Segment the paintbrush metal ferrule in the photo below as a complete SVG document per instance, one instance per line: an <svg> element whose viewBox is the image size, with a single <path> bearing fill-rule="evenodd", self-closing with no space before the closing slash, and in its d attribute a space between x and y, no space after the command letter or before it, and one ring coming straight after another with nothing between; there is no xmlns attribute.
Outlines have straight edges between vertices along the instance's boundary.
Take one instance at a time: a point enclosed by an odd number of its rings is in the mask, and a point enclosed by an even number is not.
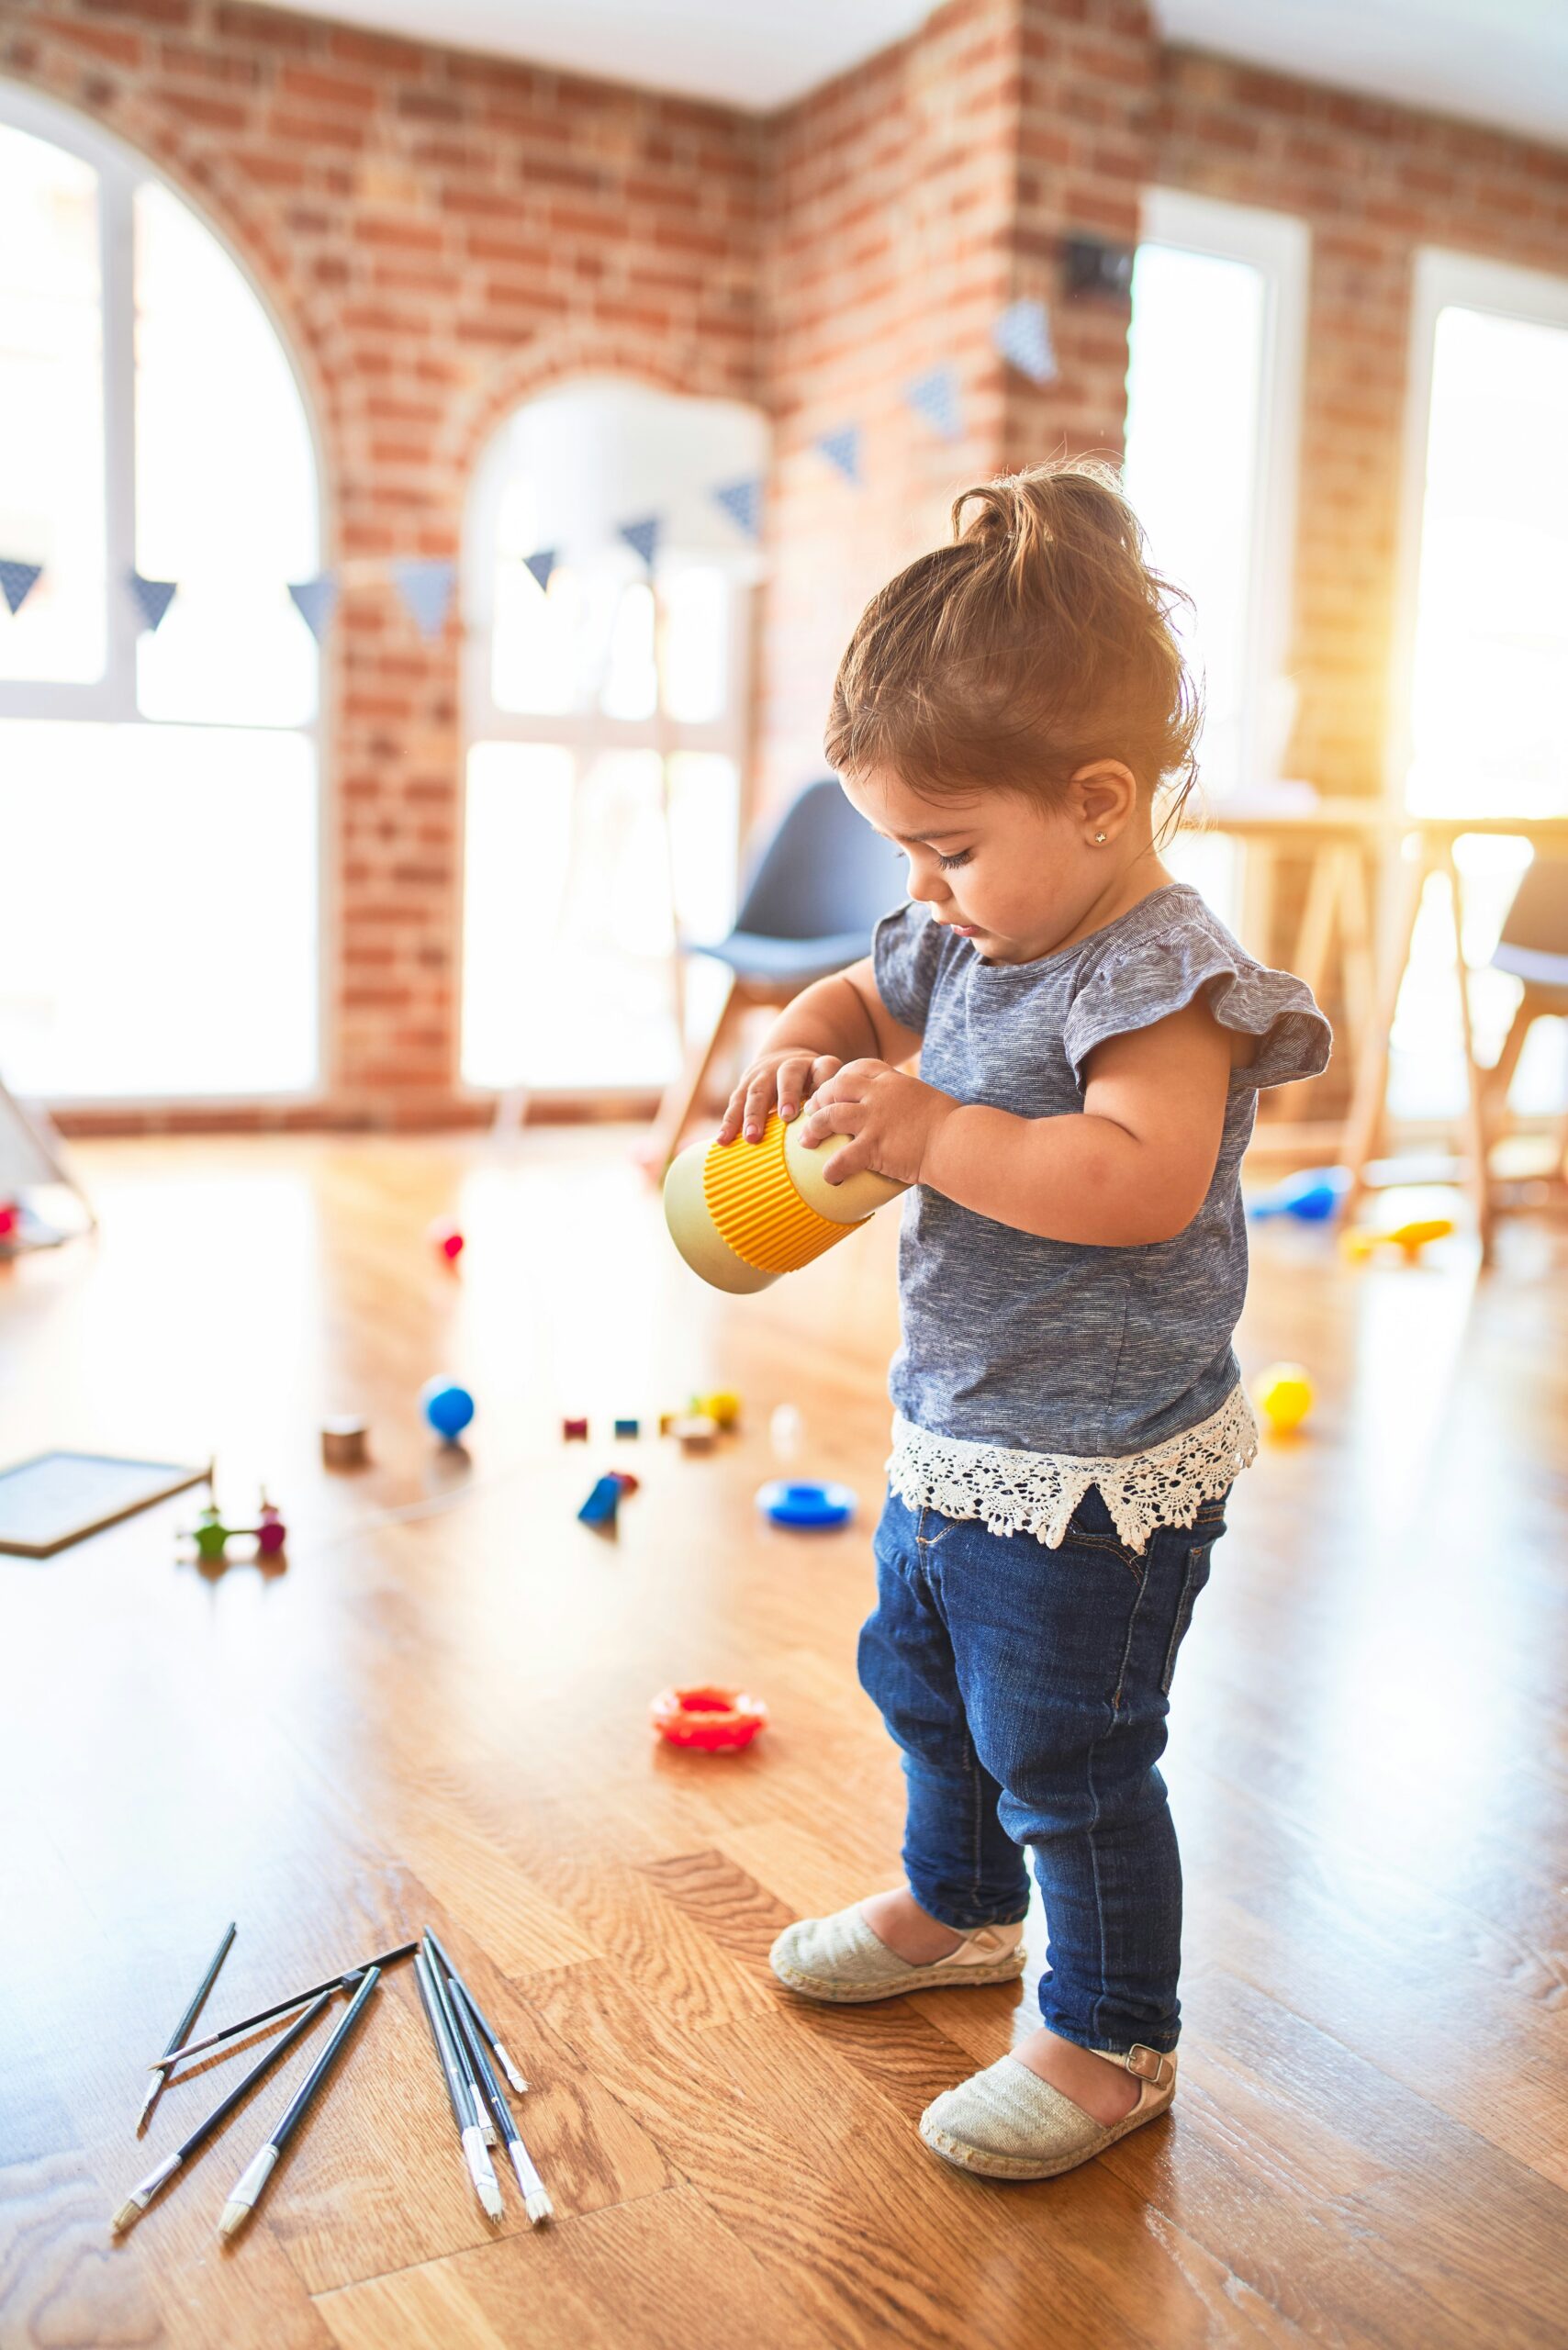
<svg viewBox="0 0 1568 2350"><path fill-rule="evenodd" d="M488 2217L498 2221L503 2217L503 2207L498 2181L476 2124L470 2124L461 2132L465 2156L475 2188Z"/></svg>
<svg viewBox="0 0 1568 2350"><path fill-rule="evenodd" d="M113 2232L120 2232L130 2226L145 2209L158 2190L181 2165L184 2156L176 2151L168 2156L132 2188L112 2217L110 2226Z"/></svg>
<svg viewBox="0 0 1568 2350"><path fill-rule="evenodd" d="M259 2151L236 2183L226 2202L218 2224L218 2232L222 2238L231 2237L246 2221L263 2189L278 2157L278 2147L269 2143Z"/></svg>
<svg viewBox="0 0 1568 2350"><path fill-rule="evenodd" d="M166 2080L166 2073L162 2068L153 2070L136 2119L135 2131L139 2133L145 2124L154 2103Z"/></svg>

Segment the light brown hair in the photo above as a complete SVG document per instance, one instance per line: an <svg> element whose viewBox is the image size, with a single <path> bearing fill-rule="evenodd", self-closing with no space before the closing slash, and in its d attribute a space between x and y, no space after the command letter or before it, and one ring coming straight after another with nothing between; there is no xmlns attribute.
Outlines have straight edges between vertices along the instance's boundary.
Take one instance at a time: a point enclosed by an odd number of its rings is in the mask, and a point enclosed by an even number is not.
<svg viewBox="0 0 1568 2350"><path fill-rule="evenodd" d="M1172 611L1187 599L1149 566L1141 527L1109 464L1083 458L1037 466L968 488L952 506L952 541L918 558L885 586L865 609L837 672L824 744L830 764L842 774L888 767L913 789L936 799L994 787L1052 801L1077 769L1098 758L1121 760L1150 800L1164 787L1173 792L1163 823L1172 826L1195 781L1193 748L1201 720L1200 697L1173 633Z"/></svg>

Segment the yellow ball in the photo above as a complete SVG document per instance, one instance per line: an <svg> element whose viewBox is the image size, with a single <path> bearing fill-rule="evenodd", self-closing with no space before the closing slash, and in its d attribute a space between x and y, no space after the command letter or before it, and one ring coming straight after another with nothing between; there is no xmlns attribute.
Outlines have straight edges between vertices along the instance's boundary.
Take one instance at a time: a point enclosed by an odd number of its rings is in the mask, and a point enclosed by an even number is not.
<svg viewBox="0 0 1568 2350"><path fill-rule="evenodd" d="M1311 1410L1316 1396L1310 1376L1302 1365L1288 1362L1272 1365L1261 1374L1257 1390L1257 1402L1271 1430L1277 1435L1291 1432L1300 1426Z"/></svg>

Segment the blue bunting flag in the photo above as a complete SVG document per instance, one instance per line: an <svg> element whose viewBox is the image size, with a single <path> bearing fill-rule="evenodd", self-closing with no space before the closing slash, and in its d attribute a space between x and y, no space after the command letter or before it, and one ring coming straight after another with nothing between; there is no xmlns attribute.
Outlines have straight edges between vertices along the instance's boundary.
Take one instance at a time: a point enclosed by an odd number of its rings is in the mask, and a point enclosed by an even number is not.
<svg viewBox="0 0 1568 2350"><path fill-rule="evenodd" d="M764 485L761 477L753 477L715 487L711 493L714 500L745 534L755 541L760 538Z"/></svg>
<svg viewBox="0 0 1568 2350"><path fill-rule="evenodd" d="M1051 339L1048 316L1044 302L1025 297L1012 303L996 319L991 335L996 349L1009 363L1036 383L1044 384L1055 379L1058 371Z"/></svg>
<svg viewBox="0 0 1568 2350"><path fill-rule="evenodd" d="M619 535L633 550L651 572L655 565L662 527L658 517L650 517L637 521L619 526Z"/></svg>
<svg viewBox="0 0 1568 2350"><path fill-rule="evenodd" d="M177 591L177 583L147 578L133 568L128 574L128 584L138 607L143 627L148 632L156 633Z"/></svg>
<svg viewBox="0 0 1568 2350"><path fill-rule="evenodd" d="M42 565L9 558L0 558L0 591L12 616L18 612L40 577L43 568Z"/></svg>
<svg viewBox="0 0 1568 2350"><path fill-rule="evenodd" d="M338 599L339 588L335 576L329 571L307 581L288 583L288 593L316 642L321 643L330 625Z"/></svg>
<svg viewBox="0 0 1568 2350"><path fill-rule="evenodd" d="M854 486L861 484L861 436L859 426L850 424L818 438L814 446Z"/></svg>
<svg viewBox="0 0 1568 2350"><path fill-rule="evenodd" d="M447 558L401 558L391 564L391 575L405 604L427 642L442 634L453 602L456 579L456 565Z"/></svg>
<svg viewBox="0 0 1568 2350"><path fill-rule="evenodd" d="M958 371L950 363L943 363L910 382L905 388L905 397L911 408L926 419L944 440L951 442L962 438L963 425Z"/></svg>

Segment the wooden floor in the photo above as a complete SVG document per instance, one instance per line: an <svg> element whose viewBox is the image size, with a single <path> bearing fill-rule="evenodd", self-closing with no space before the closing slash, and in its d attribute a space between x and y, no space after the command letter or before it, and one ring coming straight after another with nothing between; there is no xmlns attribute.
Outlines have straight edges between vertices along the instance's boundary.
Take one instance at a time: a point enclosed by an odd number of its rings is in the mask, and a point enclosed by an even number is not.
<svg viewBox="0 0 1568 2350"><path fill-rule="evenodd" d="M1189 1873L1182 2087L1173 2115L1059 2183L1000 2188L946 2172L913 2135L920 2107L1028 2026L1032 1992L975 1990L833 2014L784 2004L764 1963L780 1924L897 1879L900 1775L852 1670L888 1425L882 1377L895 1326L890 1219L757 1300L719 1299L675 1262L620 1134L552 1132L517 1145L296 1139L102 1145L80 1154L104 1218L97 1240L0 1270L0 1450L8 1460L51 1444L202 1459L214 1448L235 1511L264 1475L294 1528L286 1572L177 1563L175 1502L41 1564L0 1557L0 2344L75 2350L168 2344L204 2349L821 2350L821 2345L1562 2344L1568 2336L1568 1240L1519 1220L1482 1281L1462 1241L1418 1270L1344 1267L1322 1233L1260 1228L1242 1360L1305 1359L1322 1388L1311 1440L1271 1451L1244 1480L1178 1676L1168 1774ZM217 2212L282 2095L264 2087L118 2248L105 2223L125 2189L215 2101L232 2066L168 2093L140 2145L130 2131L144 2076L228 1918L241 1930L209 2012L218 2021L433 1922L535 2083L520 2118L559 2209L554 2227L487 2226L461 2169L407 1966L388 1974L342 2073L281 2165L256 2225L220 2252ZM563 1411L654 1413L715 1382L744 1392L747 1425L718 1460L557 1439ZM775 1533L754 1513L776 1404L805 1412L808 1471L846 1477L863 1499L853 1530L816 1541ZM650 1742L645 1706L665 1683L738 1677L770 1701L774 1727L744 1758L679 1757ZM478 1394L469 1459L440 1458L416 1419L419 1383L445 1368ZM643 1478L611 1544L575 1522L589 1481L617 1459ZM320 1418L355 1408L374 1423L375 1465L333 1478L317 1459ZM436 1212L458 1215L470 1247L453 1278L422 1238Z"/></svg>

